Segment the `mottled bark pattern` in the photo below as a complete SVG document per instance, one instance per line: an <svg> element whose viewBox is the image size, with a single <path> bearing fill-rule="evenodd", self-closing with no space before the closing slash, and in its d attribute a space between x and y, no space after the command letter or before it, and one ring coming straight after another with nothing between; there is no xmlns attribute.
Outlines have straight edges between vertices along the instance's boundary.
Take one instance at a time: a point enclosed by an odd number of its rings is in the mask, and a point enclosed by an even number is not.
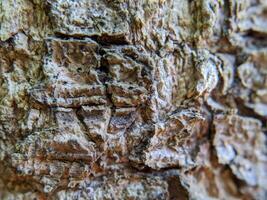
<svg viewBox="0 0 267 200"><path fill-rule="evenodd" d="M184 200L188 199L203 200L267 200L267 0L0 0L0 200L76 200L85 199L100 200L105 199L152 200L157 199Z"/></svg>

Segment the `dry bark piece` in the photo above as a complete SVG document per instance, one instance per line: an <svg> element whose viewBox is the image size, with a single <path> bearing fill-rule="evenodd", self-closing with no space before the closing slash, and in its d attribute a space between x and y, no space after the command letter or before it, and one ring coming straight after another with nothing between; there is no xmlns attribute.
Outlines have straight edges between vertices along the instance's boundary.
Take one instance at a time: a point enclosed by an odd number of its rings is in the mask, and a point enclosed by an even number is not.
<svg viewBox="0 0 267 200"><path fill-rule="evenodd" d="M213 143L216 149L217 154L219 163L229 165L232 170L233 174L237 176L239 179L243 180L248 184L252 186L258 186L266 189L267 172L266 164L267 158L266 137L262 130L262 125L260 121L252 118L247 117L243 117L232 115L217 115L214 120L215 130L216 133L214 137Z"/></svg>
<svg viewBox="0 0 267 200"><path fill-rule="evenodd" d="M123 1L111 2L104 0L95 1L89 0L91 1L83 0L78 2L69 0L63 1L52 1L48 0L51 6L51 10L53 18L53 23L56 32L63 34L69 35L88 36L105 35L115 37L119 39L121 38L125 40L129 29L129 25L127 21L128 16L124 9L125 5Z"/></svg>
<svg viewBox="0 0 267 200"><path fill-rule="evenodd" d="M203 139L207 133L208 125L207 120L199 113L195 109L189 109L177 111L176 113L170 116L168 120L165 122L157 125L156 130L154 135L151 139L148 147L145 152L145 164L153 168L158 169L177 166L189 168L196 165L196 158L198 153L198 149L202 139Z"/></svg>
<svg viewBox="0 0 267 200"><path fill-rule="evenodd" d="M36 199L41 200L74 199L203 199L263 200L267 199L266 154L267 103L266 66L267 31L265 26L267 5L265 0L179 0L15 0L2 0L0 4L0 199Z"/></svg>

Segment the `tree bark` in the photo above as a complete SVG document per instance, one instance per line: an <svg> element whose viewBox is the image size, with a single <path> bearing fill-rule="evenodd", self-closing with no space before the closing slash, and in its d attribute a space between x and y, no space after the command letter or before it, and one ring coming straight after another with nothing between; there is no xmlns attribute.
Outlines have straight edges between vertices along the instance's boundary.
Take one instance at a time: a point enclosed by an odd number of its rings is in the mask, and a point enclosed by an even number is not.
<svg viewBox="0 0 267 200"><path fill-rule="evenodd" d="M83 0L1 0L0 5L0 199L17 200L37 199L41 200L104 199L157 199L184 200L188 199L205 200L221 199L267 200L267 47L267 0Z"/></svg>

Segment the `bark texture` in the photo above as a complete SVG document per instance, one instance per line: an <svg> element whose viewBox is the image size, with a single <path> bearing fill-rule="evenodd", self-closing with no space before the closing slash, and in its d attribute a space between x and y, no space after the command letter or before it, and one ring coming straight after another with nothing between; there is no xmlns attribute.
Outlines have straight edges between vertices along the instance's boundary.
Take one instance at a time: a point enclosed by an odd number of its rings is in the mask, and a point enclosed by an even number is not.
<svg viewBox="0 0 267 200"><path fill-rule="evenodd" d="M76 200L85 199L100 200L104 199L151 200L157 199L184 200L188 199L203 200L267 200L267 194L267 25L267 0L0 0L0 200Z"/></svg>

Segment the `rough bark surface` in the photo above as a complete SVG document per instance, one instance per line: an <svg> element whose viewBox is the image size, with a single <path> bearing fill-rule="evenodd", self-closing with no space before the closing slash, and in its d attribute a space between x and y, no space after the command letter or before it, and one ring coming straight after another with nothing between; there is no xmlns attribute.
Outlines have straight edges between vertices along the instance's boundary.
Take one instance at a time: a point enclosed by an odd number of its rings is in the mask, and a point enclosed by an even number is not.
<svg viewBox="0 0 267 200"><path fill-rule="evenodd" d="M55 200L90 199L94 200L111 199L213 200L217 199L224 200L267 200L267 194L267 25L267 0L0 0L0 200Z"/></svg>

